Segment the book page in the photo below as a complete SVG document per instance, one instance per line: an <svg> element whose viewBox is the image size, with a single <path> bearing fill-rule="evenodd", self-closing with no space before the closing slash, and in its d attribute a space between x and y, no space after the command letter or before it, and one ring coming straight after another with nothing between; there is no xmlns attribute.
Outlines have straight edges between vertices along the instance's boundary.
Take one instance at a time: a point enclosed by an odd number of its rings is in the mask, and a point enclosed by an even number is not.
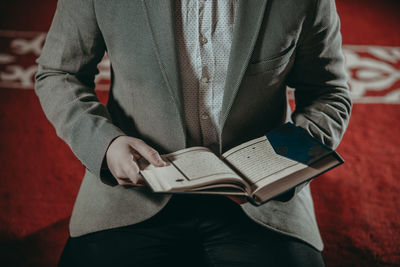
<svg viewBox="0 0 400 267"><path fill-rule="evenodd" d="M226 161L236 168L237 171L248 179L253 184L269 176L298 164L296 161L287 158L276 154L273 148L266 137L262 135L262 137L246 142L224 153L222 156Z"/></svg>
<svg viewBox="0 0 400 267"><path fill-rule="evenodd" d="M163 156L163 158L170 162L189 180L194 180L204 178L215 175L236 175L230 168L213 153L207 149L202 147L196 147L187 151L183 151L179 153L173 153Z"/></svg>
<svg viewBox="0 0 400 267"><path fill-rule="evenodd" d="M260 204L289 189L324 172L339 165L343 163L343 161L341 161L332 154L332 155L327 156L313 164L310 167L302 168L299 167L303 164L296 165L291 168L284 170L288 173L283 179L280 177L274 180L272 179L268 179L268 184L262 184L265 182L261 180L260 184L259 189L254 192L253 198L257 204Z"/></svg>
<svg viewBox="0 0 400 267"><path fill-rule="evenodd" d="M207 186L215 188L222 187L240 188L244 191L248 184L227 165L212 152L208 149L204 147L193 147L168 154L160 156L167 162L167 166L161 167L156 167L152 165L143 166L141 169L142 176L155 192L180 192L198 190Z"/></svg>

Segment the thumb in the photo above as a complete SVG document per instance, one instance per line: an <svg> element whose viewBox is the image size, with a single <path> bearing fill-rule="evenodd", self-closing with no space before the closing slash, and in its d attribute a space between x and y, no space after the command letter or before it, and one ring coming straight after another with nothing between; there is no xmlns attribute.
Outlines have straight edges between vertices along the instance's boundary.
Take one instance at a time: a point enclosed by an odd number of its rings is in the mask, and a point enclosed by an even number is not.
<svg viewBox="0 0 400 267"><path fill-rule="evenodd" d="M144 141L132 144L131 144L134 149L151 164L157 167L161 167L166 166L166 162L164 162L158 152L153 148L148 145L144 142L142 142Z"/></svg>

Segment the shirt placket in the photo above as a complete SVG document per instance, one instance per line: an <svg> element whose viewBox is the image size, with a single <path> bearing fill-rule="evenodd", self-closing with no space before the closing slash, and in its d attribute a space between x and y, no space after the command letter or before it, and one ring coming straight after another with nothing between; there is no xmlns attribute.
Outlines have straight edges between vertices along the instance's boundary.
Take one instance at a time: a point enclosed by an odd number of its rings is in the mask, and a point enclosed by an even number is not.
<svg viewBox="0 0 400 267"><path fill-rule="evenodd" d="M199 40L201 68L201 77L199 83L199 104L198 102L200 121L200 126L203 138L203 145L212 148L218 146L217 141L217 135L215 131L215 122L213 119L213 91L214 87L213 78L215 62L214 63L213 47L211 43L212 25L212 1L198 1L199 5Z"/></svg>

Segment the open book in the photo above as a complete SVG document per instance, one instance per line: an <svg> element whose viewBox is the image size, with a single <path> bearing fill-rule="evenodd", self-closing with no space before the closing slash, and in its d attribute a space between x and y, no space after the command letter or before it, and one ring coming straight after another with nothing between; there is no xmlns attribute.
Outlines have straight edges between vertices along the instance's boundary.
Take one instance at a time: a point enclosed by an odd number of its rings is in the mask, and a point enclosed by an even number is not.
<svg viewBox="0 0 400 267"><path fill-rule="evenodd" d="M216 194L246 196L252 204L259 205L286 191L331 169L343 163L341 157L335 152L312 137L304 130L290 123L287 123L258 138L248 141L225 152L219 157L206 147L193 147L180 150L169 154L160 155L168 164L162 168L140 162L141 174L145 181L154 192L171 193L191 193Z"/></svg>

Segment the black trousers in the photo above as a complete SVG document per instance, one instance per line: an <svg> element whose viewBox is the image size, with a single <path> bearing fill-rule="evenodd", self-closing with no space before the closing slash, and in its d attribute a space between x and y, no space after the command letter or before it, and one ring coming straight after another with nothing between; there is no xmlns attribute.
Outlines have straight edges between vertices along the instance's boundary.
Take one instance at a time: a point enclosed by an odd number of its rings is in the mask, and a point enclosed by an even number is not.
<svg viewBox="0 0 400 267"><path fill-rule="evenodd" d="M269 230L252 221L241 209L239 205L223 196L197 195L185 195L174 195L172 199L162 211L149 219L134 225L88 234L77 238L69 238L60 260L59 266L247 266L325 266L322 255L319 251L301 241Z"/></svg>

